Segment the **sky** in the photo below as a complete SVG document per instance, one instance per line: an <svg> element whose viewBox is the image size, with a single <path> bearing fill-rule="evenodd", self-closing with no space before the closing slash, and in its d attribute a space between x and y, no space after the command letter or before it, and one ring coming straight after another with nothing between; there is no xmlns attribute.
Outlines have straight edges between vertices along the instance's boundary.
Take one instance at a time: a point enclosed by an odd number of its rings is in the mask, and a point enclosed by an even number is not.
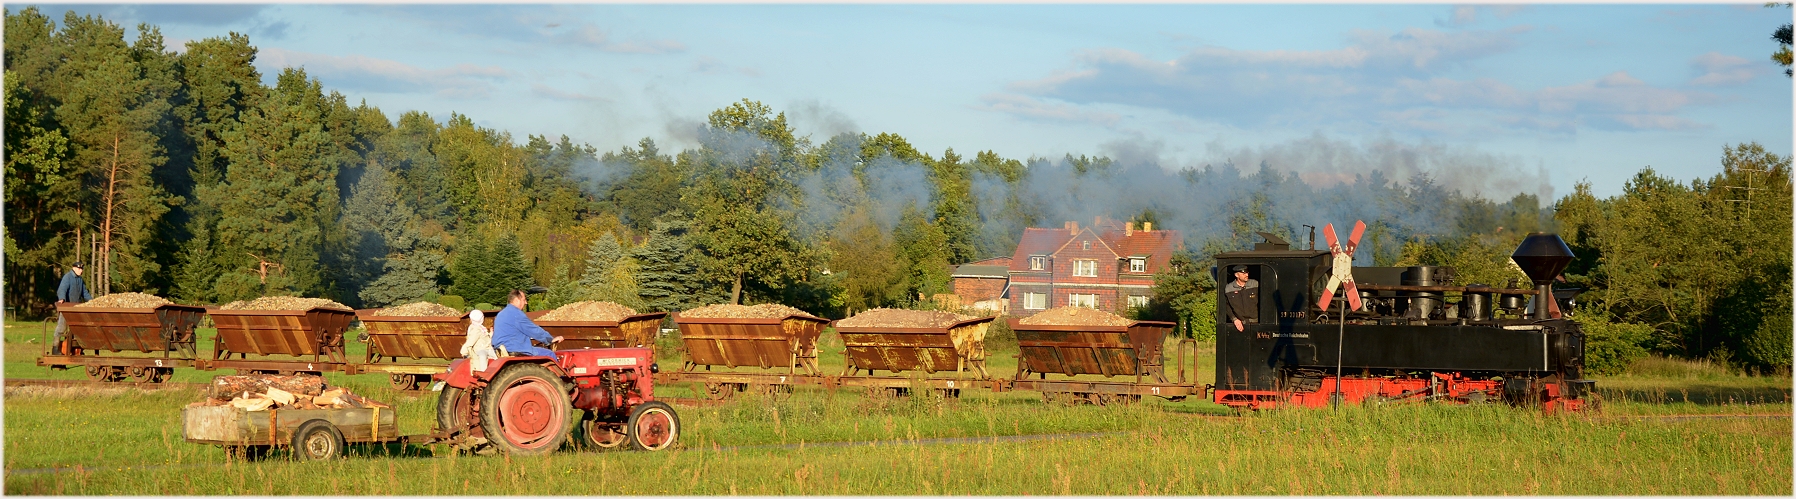
<svg viewBox="0 0 1796 499"><path fill-rule="evenodd" d="M524 141L528 135L565 136L610 152L652 137L665 151L697 145L695 130L710 112L742 99L758 100L787 115L800 134L822 143L836 133L896 133L937 158L949 147L965 157L989 149L1010 158L1100 155L1174 170L1230 162L1252 173L1259 165L1299 175L1317 186L1351 180L1376 168L1400 179L1420 173L1470 193L1503 201L1519 192L1555 199L1587 181L1598 196L1618 195L1628 179L1646 167L1685 182L1719 173L1722 148L1756 141L1781 156L1792 153L1792 81L1769 58L1776 28L1791 21L1791 9L1760 4L1506 5L850 5L415 4L6 4L12 11L36 5L60 21L62 13L97 14L125 26L158 25L169 46L182 51L185 41L247 33L260 53L256 62L269 85L283 67L302 67L328 89L383 110L393 120L406 110L424 110L442 122L453 111Z"/></svg>

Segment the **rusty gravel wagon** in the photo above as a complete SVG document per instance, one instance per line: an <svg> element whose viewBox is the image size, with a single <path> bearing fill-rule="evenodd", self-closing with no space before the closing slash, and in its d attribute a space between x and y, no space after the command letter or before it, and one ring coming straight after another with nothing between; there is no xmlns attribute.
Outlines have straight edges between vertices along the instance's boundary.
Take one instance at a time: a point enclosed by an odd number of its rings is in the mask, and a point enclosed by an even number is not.
<svg viewBox="0 0 1796 499"><path fill-rule="evenodd" d="M444 371L447 367L447 361L461 357L460 347L465 342L470 313L459 316L387 316L375 315L380 309L362 309L355 312L364 329L368 344L366 360L355 369L364 373L386 373L393 387L402 390L410 390L428 384L432 374ZM484 311L483 323L490 331L497 311Z"/></svg>
<svg viewBox="0 0 1796 499"><path fill-rule="evenodd" d="M654 348L656 336L666 312L627 315L614 321L547 321L538 319L533 321L553 336L560 336L564 339L555 347L559 350L567 350L587 348L610 348L639 347Z"/></svg>
<svg viewBox="0 0 1796 499"><path fill-rule="evenodd" d="M228 310L208 306L207 311L218 328L211 360L201 361L206 369L231 368L243 371L285 374L335 372L356 373L346 357L344 334L356 316L353 311L324 307L315 307L305 310Z"/></svg>
<svg viewBox="0 0 1796 499"><path fill-rule="evenodd" d="M798 384L825 384L817 365L817 338L830 321L812 316L795 314L776 318L721 318L676 316L675 321L680 330L685 362L679 372L658 374L656 382L701 382L712 398L724 398L753 386L766 387L770 390L785 391ZM755 368L749 371L734 370L742 367ZM713 368L726 368L732 371L714 371Z"/></svg>
<svg viewBox="0 0 1796 499"><path fill-rule="evenodd" d="M994 317L983 317L957 321L938 327L903 327L872 325L846 326L839 321L834 326L846 348L846 365L842 375L834 381L841 386L865 386L871 389L902 393L918 385L928 386L950 396L958 394L960 389L977 386L992 387L992 383L980 383L992 379L985 367L986 352L984 336ZM889 376L876 376L877 371L888 371ZM905 376L907 372L921 377Z"/></svg>
<svg viewBox="0 0 1796 499"><path fill-rule="evenodd" d="M1059 399L1082 400L1100 404L1138 400L1143 395L1157 396L1176 401L1206 393L1193 377L1187 379L1185 353L1189 350L1195 363L1195 341L1182 339L1178 344L1177 378L1166 377L1164 344L1175 323L1153 321L1130 321L1125 325L1030 325L1011 318L1010 325L1017 337L1019 347L1018 370L1008 389L1039 391L1050 401ZM1112 381L1117 376L1134 377L1129 381ZM1102 376L1103 380L1092 379L1088 375ZM1061 376L1050 380L1049 374Z"/></svg>
<svg viewBox="0 0 1796 499"><path fill-rule="evenodd" d="M67 323L67 337L61 345L46 339L52 350L38 359L38 365L59 369L81 366L91 380L110 381L163 382L172 374L174 367L194 367L197 355L195 330L206 312L204 308L169 303L152 308L122 308L82 307L69 304L58 304L57 309ZM101 356L91 354L103 351L151 355Z"/></svg>

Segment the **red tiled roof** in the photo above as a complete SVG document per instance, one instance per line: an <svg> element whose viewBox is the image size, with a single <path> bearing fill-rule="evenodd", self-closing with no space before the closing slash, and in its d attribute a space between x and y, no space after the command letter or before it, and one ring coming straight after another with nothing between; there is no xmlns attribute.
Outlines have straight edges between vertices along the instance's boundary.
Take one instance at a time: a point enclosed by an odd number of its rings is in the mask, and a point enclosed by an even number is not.
<svg viewBox="0 0 1796 499"><path fill-rule="evenodd" d="M1029 271L1029 256L1034 255L1047 255L1055 252L1074 237L1074 233L1066 229L1032 228L1026 228L1018 244L1010 265L1010 271Z"/></svg>
<svg viewBox="0 0 1796 499"><path fill-rule="evenodd" d="M966 263L965 265L984 265L1009 266L1012 262L1014 258L1007 256L1000 256Z"/></svg>
<svg viewBox="0 0 1796 499"><path fill-rule="evenodd" d="M1156 273L1167 264L1173 252L1182 247L1182 235L1175 230L1134 231L1132 235L1125 235L1125 231L1118 230L1106 232L1102 237L1116 252L1119 257L1148 256L1146 273Z"/></svg>

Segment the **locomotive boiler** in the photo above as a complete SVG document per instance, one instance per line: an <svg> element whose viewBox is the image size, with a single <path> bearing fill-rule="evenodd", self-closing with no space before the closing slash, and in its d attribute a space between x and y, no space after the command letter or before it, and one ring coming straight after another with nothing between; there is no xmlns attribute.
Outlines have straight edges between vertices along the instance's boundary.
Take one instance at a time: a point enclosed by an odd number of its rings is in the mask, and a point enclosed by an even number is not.
<svg viewBox="0 0 1796 499"><path fill-rule="evenodd" d="M1574 256L1556 234L1529 234L1511 257L1535 285L1531 288L1477 284L1457 285L1451 267L1351 267L1345 292L1332 297L1330 277L1337 275L1336 262L1348 262L1359 231L1347 245L1335 245L1331 226L1327 231L1332 250L1295 250L1277 236L1261 233L1266 240L1250 250L1215 254L1220 309L1227 310L1225 287L1234 269L1241 265L1258 284L1258 322L1238 327L1219 310L1216 326L1216 376L1213 395L1216 403L1243 408L1424 400L1470 402L1493 400L1544 407L1547 411L1583 409L1595 382L1582 379L1584 334L1553 297L1551 285ZM1348 258L1338 258L1344 246Z"/></svg>

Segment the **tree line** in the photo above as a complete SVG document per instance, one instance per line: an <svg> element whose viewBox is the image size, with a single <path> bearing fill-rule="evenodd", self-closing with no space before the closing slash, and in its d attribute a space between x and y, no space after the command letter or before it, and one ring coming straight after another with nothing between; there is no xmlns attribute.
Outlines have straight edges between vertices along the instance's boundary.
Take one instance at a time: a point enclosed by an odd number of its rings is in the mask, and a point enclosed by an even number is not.
<svg viewBox="0 0 1796 499"><path fill-rule="evenodd" d="M748 98L709 113L692 148L668 152L650 138L609 152L562 137L525 136L478 126L470 116L403 111L397 117L325 87L301 68L284 68L269 86L253 64L258 49L236 32L169 50L155 26L140 24L129 42L124 28L96 16L65 15L59 24L32 7L5 15L5 297L27 316L48 313L59 274L73 261L91 262L88 282L97 291L141 291L192 303L219 303L277 293L325 297L361 308L424 300L496 304L510 287L541 284L551 290L533 308L597 298L655 312L722 302L779 302L831 317L879 306L933 307L930 296L950 291L949 266L1012 253L1023 228L1100 215L1181 230L1188 244L1159 279L1156 300L1135 314L1196 324L1215 308L1207 254L1248 247L1262 230L1299 242L1318 221L1368 221L1363 265L1453 264L1462 278L1498 284L1520 273L1506 265L1508 251L1529 231L1560 230L1580 256L1567 277L1587 290L1582 313L1603 319L1600 336L1634 338L1614 341L1617 357L1652 351L1774 368L1789 365L1789 307L1789 161L1750 143L1727 149L1721 176L1685 185L1645 170L1619 196L1597 200L1586 185L1556 202L1524 194L1499 202L1462 194L1423 174L1398 182L1376 171L1349 182L1319 188L1264 163L1251 171L1229 163L1177 170L1079 155L1011 159L992 153L922 152L897 133L851 133L816 139L790 126L784 114Z"/></svg>

